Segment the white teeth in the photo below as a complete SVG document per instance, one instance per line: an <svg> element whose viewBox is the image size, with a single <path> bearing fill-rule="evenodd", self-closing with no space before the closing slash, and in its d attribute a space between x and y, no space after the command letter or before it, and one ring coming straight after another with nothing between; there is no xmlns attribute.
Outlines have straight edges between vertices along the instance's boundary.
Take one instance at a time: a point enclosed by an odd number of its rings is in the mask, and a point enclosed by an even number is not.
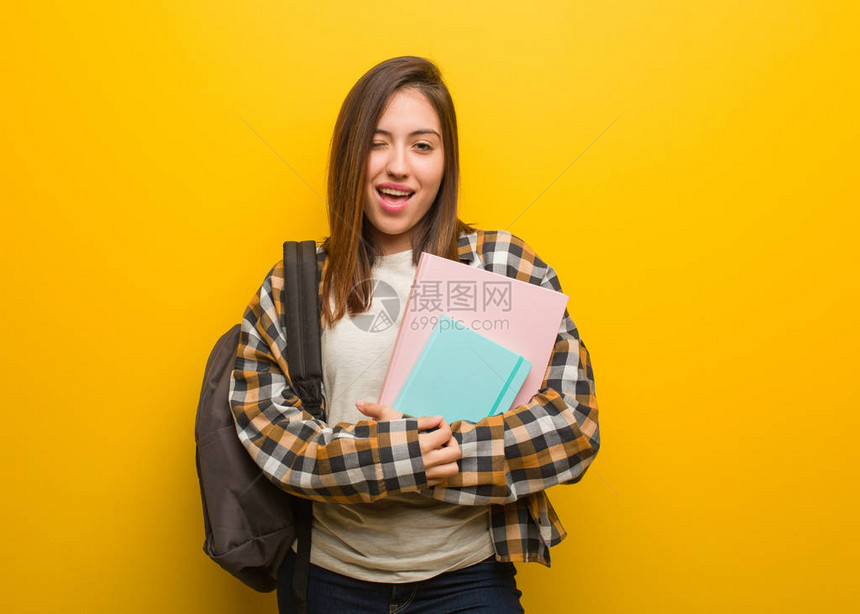
<svg viewBox="0 0 860 614"><path fill-rule="evenodd" d="M397 196L403 196L411 194L411 192L403 191L387 188L379 188L379 191L386 194Z"/></svg>

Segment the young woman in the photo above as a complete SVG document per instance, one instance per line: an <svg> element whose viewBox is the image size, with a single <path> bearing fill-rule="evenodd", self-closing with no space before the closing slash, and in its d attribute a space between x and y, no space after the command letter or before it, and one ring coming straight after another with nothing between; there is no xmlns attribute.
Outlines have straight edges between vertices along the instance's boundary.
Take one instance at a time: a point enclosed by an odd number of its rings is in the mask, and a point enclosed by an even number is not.
<svg viewBox="0 0 860 614"><path fill-rule="evenodd" d="M321 278L320 292L325 423L306 414L290 384L282 319L283 262L276 264L245 311L230 396L240 439L266 476L286 491L313 500L311 569L308 587L308 612L501 613L522 612L512 561L536 561L549 566L549 549L566 535L545 493L548 486L579 481L600 447L593 377L588 352L566 310L540 391L527 403L476 423L460 421L448 425L439 416L405 417L395 408L362 402L378 398L401 318L390 305L405 306L420 253L424 251L561 291L557 275L525 242L507 231L482 231L462 222L457 215L459 168L457 126L452 100L436 66L424 58L408 56L383 61L362 76L346 97L334 129L328 179L329 236L317 249ZM291 611L290 577L295 556L289 555L281 568L278 599L281 611Z"/></svg>

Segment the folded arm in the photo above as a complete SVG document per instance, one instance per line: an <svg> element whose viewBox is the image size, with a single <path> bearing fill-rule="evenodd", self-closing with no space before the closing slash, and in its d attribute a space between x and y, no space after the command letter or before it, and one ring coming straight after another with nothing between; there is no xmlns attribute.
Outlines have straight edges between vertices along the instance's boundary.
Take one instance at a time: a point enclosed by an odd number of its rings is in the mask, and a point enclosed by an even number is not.
<svg viewBox="0 0 860 614"><path fill-rule="evenodd" d="M241 325L241 333L230 390L230 403L240 440L267 478L286 491L310 499L343 503L369 502L395 492L417 491L428 484L419 437L419 428L431 428L413 417L383 423L370 420L330 427L303 410L301 400L294 392L289 379L289 369L284 357L287 342L281 322L281 290L283 286L283 264L274 267L245 311Z"/></svg>
<svg viewBox="0 0 860 614"><path fill-rule="evenodd" d="M573 322L565 310L541 387L528 403L486 418L476 423L458 421L451 424L453 436L460 449L459 472L423 494L447 502L465 505L506 504L557 484L578 482L594 459L600 444L598 414L590 356ZM540 284L560 292L561 286L552 268L545 264L546 270ZM390 417L403 415L394 411L385 415Z"/></svg>

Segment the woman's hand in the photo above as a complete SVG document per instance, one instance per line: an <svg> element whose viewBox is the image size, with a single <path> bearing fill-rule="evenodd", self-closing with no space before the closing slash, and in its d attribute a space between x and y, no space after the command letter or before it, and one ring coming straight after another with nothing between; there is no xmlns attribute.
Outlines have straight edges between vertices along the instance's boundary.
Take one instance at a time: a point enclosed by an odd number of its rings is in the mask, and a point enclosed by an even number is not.
<svg viewBox="0 0 860 614"><path fill-rule="evenodd" d="M434 486L438 484L444 479L457 474L459 469L456 461L460 458L461 454L459 446L451 431L449 424L443 420L442 416L418 417L419 442L429 486ZM356 402L357 407L361 413L377 421L383 421L401 419L403 414L391 407L368 402Z"/></svg>
<svg viewBox="0 0 860 614"><path fill-rule="evenodd" d="M403 418L403 414L392 407L368 402L356 401L356 406L359 411L365 415L377 421L386 421L399 419Z"/></svg>

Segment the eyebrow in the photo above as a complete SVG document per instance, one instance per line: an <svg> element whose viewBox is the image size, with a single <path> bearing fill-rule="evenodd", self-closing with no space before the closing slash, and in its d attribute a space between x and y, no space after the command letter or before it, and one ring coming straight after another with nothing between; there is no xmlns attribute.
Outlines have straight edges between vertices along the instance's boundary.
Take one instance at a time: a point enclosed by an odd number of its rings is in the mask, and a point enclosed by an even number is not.
<svg viewBox="0 0 860 614"><path fill-rule="evenodd" d="M408 136L413 136L423 134L434 134L441 139L441 135L437 131L430 129L420 129L411 132ZM384 130L380 129L376 129L374 134L379 133L389 136L392 136L391 132Z"/></svg>

